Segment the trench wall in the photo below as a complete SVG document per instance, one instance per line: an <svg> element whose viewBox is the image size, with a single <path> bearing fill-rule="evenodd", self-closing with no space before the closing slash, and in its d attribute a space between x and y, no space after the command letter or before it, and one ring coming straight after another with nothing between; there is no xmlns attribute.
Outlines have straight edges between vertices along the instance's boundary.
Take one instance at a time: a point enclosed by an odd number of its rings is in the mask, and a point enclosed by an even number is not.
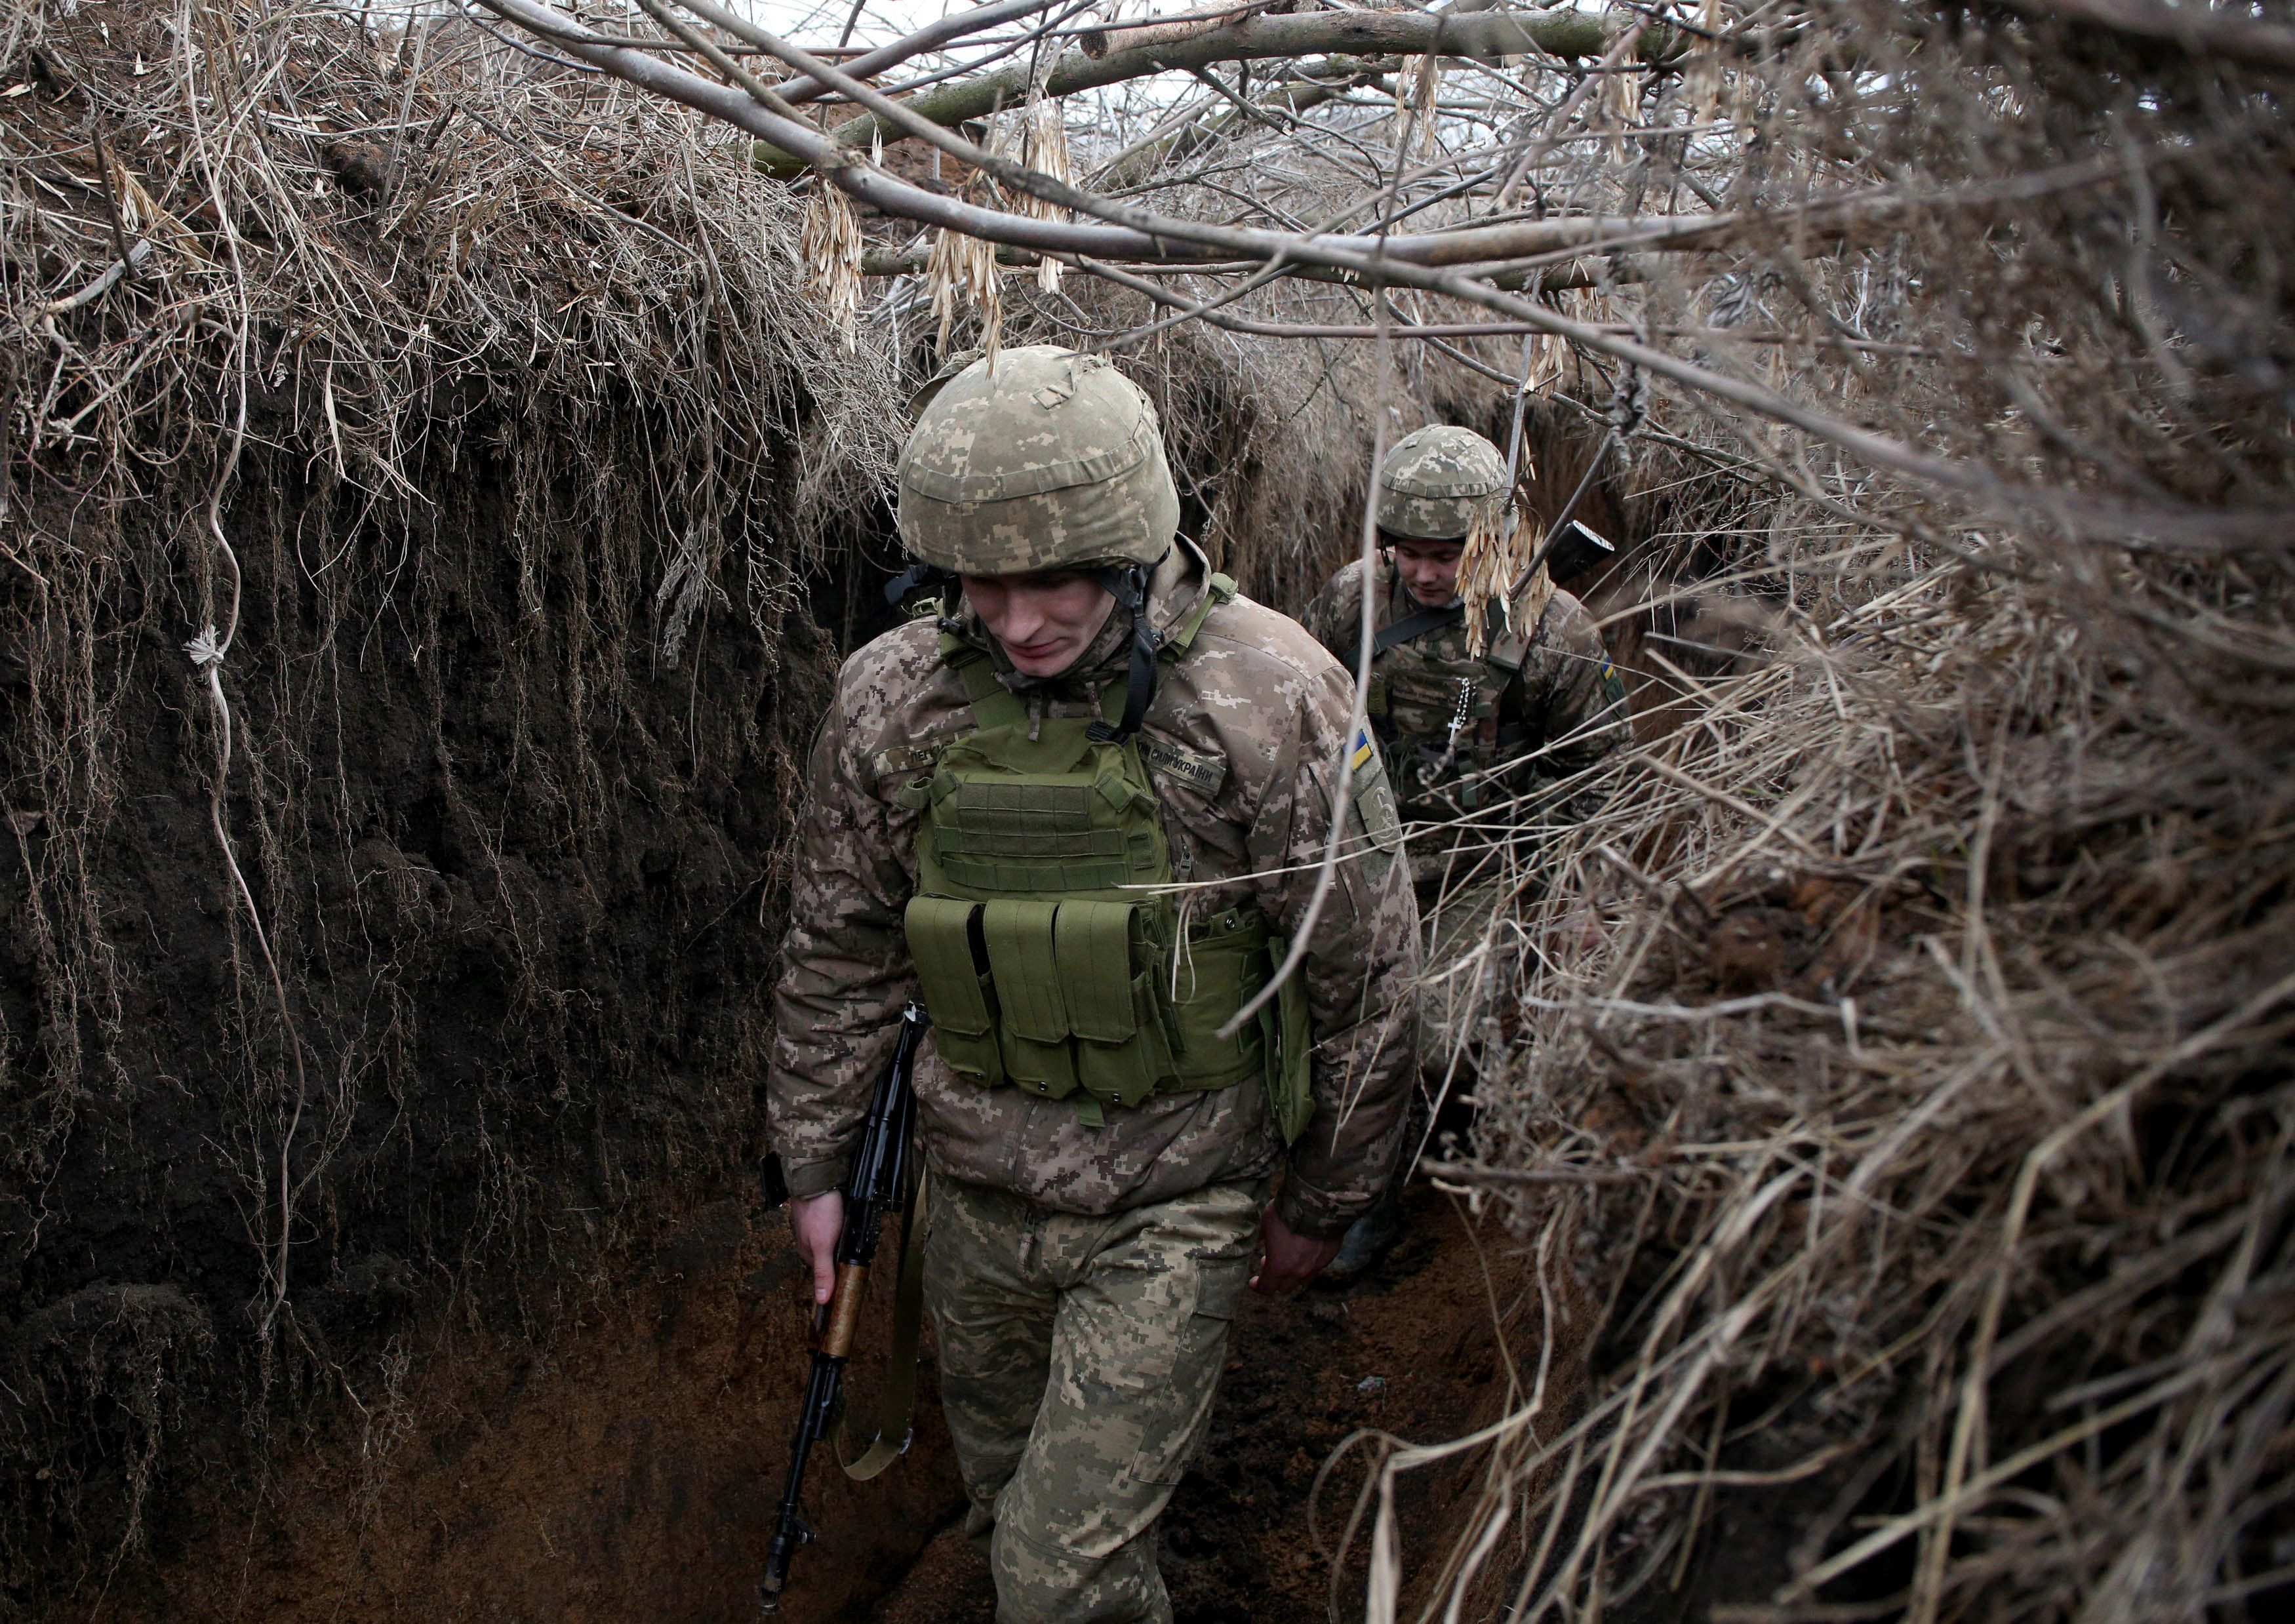
<svg viewBox="0 0 2295 1624"><path fill-rule="evenodd" d="M748 521L674 662L665 657L656 595L685 514L657 498L646 410L609 397L573 412L510 399L461 403L388 500L269 444L291 437L259 410L222 524L243 569L240 633L219 673L233 722L223 820L267 937L267 960L210 818L219 737L211 696L183 647L228 588L200 528L202 493L110 503L37 469L20 469L13 517L52 568L0 570L0 1618L135 1595L137 1576L297 1508L278 1499L303 1453L358 1465L344 1511L372 1510L423 1408L510 1383L598 1317L661 1312L662 1248L718 1212L700 1271L720 1277L755 1250L742 1220L758 1139L755 1101L796 768L833 673L834 651L804 608L800 575Z"/></svg>

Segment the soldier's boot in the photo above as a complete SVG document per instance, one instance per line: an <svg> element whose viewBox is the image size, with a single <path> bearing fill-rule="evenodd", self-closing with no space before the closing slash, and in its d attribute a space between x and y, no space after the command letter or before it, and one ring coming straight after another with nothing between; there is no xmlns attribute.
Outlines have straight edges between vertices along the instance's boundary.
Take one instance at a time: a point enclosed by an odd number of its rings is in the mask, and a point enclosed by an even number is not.
<svg viewBox="0 0 2295 1624"><path fill-rule="evenodd" d="M1345 1284L1361 1277L1378 1264L1402 1237L1403 1230L1401 1208L1400 1179L1377 1203L1353 1223L1346 1232L1339 1250L1321 1277L1336 1284Z"/></svg>

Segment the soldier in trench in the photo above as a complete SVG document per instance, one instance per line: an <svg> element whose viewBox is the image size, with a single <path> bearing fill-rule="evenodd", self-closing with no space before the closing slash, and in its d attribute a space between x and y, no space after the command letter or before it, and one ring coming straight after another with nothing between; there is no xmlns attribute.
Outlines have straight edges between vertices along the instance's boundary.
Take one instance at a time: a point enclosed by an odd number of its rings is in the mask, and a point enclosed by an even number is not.
<svg viewBox="0 0 2295 1624"><path fill-rule="evenodd" d="M843 1213L837 1185L904 1000L921 991L937 1050L916 1081L926 1165L925 1294L975 1538L985 1541L1004 1624L1169 1620L1152 1528L1204 1433L1240 1292L1291 1293L1315 1277L1391 1178L1407 1114L1419 926L1390 788L1368 737L1348 738L1352 691L1343 670L1293 622L1244 598L1183 537L1156 416L1144 395L1103 358L1032 346L962 371L926 404L900 461L898 524L908 551L947 578L938 606L853 655L813 748L767 1092L772 1132L788 1175L796 1240L825 1302ZM1346 861L1316 915L1309 908L1345 773ZM1303 934L1304 960L1262 1011L1225 1032Z"/></svg>
<svg viewBox="0 0 2295 1624"><path fill-rule="evenodd" d="M1626 693L1589 614L1540 567L1505 609L1490 605L1488 646L1479 657L1471 652L1458 571L1468 537L1479 528L1495 531L1507 498L1505 458L1488 439L1462 427L1427 426L1400 440L1382 463L1376 501L1378 564L1369 575L1373 632L1368 714L1397 788L1415 888L1430 934L1417 1051L1434 1090L1464 1064L1482 1014L1484 976L1470 962L1510 892L1515 839L1530 826L1595 810L1584 791L1567 801L1541 791L1592 766L1629 741ZM1344 566L1310 603L1302 622L1352 672L1358 667L1366 573L1361 559ZM1350 1279L1373 1266L1400 1235L1400 1176L1384 1198L1352 1228L1328 1274Z"/></svg>

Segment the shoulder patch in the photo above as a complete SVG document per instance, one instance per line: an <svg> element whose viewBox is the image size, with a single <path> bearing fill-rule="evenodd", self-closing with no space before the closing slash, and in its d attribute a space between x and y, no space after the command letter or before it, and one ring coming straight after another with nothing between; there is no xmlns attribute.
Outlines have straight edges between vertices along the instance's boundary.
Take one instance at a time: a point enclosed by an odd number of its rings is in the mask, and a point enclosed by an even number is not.
<svg viewBox="0 0 2295 1624"><path fill-rule="evenodd" d="M1390 854L1401 849L1401 830L1396 800L1382 759L1367 730L1360 730L1350 756L1351 792L1350 819L1376 853ZM1384 879L1384 862L1371 871L1374 881Z"/></svg>
<svg viewBox="0 0 2295 1624"><path fill-rule="evenodd" d="M1172 777L1207 798L1216 795L1227 778L1228 765L1225 758L1193 751L1145 731L1137 737L1142 756L1151 768Z"/></svg>

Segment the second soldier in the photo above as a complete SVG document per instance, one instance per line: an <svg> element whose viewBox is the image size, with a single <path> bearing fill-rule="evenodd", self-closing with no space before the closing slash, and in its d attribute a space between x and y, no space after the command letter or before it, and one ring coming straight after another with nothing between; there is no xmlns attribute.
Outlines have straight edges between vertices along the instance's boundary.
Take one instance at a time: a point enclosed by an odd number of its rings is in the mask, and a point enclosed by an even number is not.
<svg viewBox="0 0 2295 1624"><path fill-rule="evenodd" d="M1477 957L1507 891L1518 834L1540 820L1588 811L1583 794L1562 804L1540 788L1585 771L1629 742L1626 695L1589 614L1540 567L1505 606L1488 605L1489 646L1473 653L1458 571L1470 535L1496 532L1507 498L1505 458L1488 439L1462 427L1430 426L1403 437L1381 463L1376 497L1377 567L1367 574L1360 560L1345 565L1311 602L1303 622L1352 671L1360 658L1362 594L1372 595L1368 713L1397 788L1421 911L1430 926L1430 976L1418 1047L1432 1087L1438 1091L1464 1065L1483 1012ZM1352 1231L1331 1273L1349 1278L1371 1266L1399 1234L1397 1193L1393 1192Z"/></svg>

